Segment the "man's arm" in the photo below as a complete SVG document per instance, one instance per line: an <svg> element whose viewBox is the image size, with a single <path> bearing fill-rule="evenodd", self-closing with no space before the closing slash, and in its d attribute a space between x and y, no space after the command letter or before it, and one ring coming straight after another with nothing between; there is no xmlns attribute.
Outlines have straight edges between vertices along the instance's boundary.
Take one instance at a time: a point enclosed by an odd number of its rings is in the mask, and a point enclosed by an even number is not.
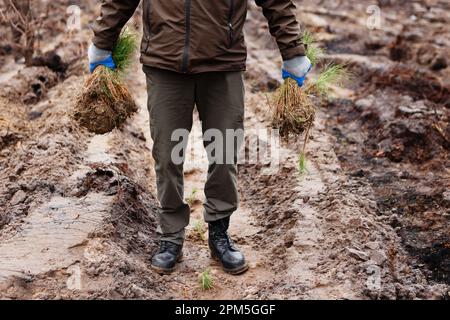
<svg viewBox="0 0 450 320"><path fill-rule="evenodd" d="M299 86L303 85L306 76L311 69L311 62L305 55L305 47L302 42L302 38L300 30L300 26L295 17L295 6L292 0L256 0L256 4L262 8L264 15L268 21L270 33L274 36L276 40L283 59L282 76L284 79L291 78L295 80Z"/></svg>
<svg viewBox="0 0 450 320"><path fill-rule="evenodd" d="M302 42L302 38L300 32L300 26L295 17L295 6L292 0L256 0L256 4L262 8L264 15L268 21L270 33L275 37L282 56L284 60L288 60L298 56L305 56L305 48Z"/></svg>
<svg viewBox="0 0 450 320"><path fill-rule="evenodd" d="M111 51L116 43L121 31L123 27L131 17L139 4L140 0L103 0L102 4L100 17L94 22L93 29L94 33L93 44L99 49L107 50Z"/></svg>

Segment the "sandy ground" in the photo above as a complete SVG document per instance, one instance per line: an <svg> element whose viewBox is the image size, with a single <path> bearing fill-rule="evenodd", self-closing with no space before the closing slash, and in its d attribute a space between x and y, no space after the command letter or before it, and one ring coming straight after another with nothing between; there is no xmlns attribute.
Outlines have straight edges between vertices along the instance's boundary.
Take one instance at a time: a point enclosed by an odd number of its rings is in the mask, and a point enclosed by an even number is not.
<svg viewBox="0 0 450 320"><path fill-rule="evenodd" d="M45 66L25 67L2 45L0 108L0 298L91 299L177 299L444 299L449 297L450 248L449 244L450 184L449 70L444 63L449 55L450 37L446 28L450 19L448 4L443 1L415 1L400 5L382 1L382 29L370 31L366 28L368 1L326 1L319 7L312 1L300 1L298 17L328 51L325 59L347 63L354 76L344 88L336 88L332 98L320 102L317 119L308 148L308 173L300 175L296 169L301 140L281 144L280 170L269 174L265 164L243 164L239 166L241 206L232 218L231 234L250 262L250 270L242 276L229 276L210 258L206 242L206 225L200 234L195 227L202 218L203 186L206 174L206 161L186 161L185 196L191 204L191 224L188 229L184 260L173 275L159 276L150 270L148 259L157 250L155 213L156 205L151 140L149 136L145 78L137 62L127 81L141 110L122 130L95 137L77 127L67 116L74 96L82 84L86 66L85 49L91 35L87 28L66 38L51 28L45 35L54 39L43 45L43 51L54 50L71 66L63 75ZM246 29L249 57L246 79L246 129L267 128L271 122L267 98L278 84L281 61L262 14L252 4ZM214 289L205 291L199 287L199 274L208 267L214 279ZM199 121L196 115L192 137L195 154L201 153ZM89 22L96 9L80 1Z"/></svg>

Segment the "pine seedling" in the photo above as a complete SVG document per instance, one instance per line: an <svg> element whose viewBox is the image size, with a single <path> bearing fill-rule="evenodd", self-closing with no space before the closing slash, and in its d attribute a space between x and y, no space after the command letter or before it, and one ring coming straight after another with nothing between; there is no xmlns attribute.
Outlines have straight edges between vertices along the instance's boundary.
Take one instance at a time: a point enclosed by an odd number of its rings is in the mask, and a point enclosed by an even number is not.
<svg viewBox="0 0 450 320"><path fill-rule="evenodd" d="M341 85L343 81L349 78L349 74L347 70L344 65L331 63L326 65L317 78L312 84L310 88L318 94L323 95L327 95L330 93L332 85Z"/></svg>
<svg viewBox="0 0 450 320"><path fill-rule="evenodd" d="M302 41L306 48L306 55L309 59L310 60L312 65L314 66L315 65L319 62L320 58L325 52L324 50L316 45L314 38L310 32L306 31L305 31L303 35Z"/></svg>
<svg viewBox="0 0 450 320"><path fill-rule="evenodd" d="M138 42L136 33L127 27L121 34L117 43L114 48L113 53L113 59L116 65L118 72L124 73L130 66L133 60L133 56L135 51L136 51Z"/></svg>
<svg viewBox="0 0 450 320"><path fill-rule="evenodd" d="M187 204L190 206L192 206L198 201L197 196L198 190L197 188L193 188L189 196L185 199Z"/></svg>
<svg viewBox="0 0 450 320"><path fill-rule="evenodd" d="M208 290L212 289L214 285L214 281L210 272L210 270L211 269L207 268L200 274L200 285L203 291L204 290Z"/></svg>
<svg viewBox="0 0 450 320"><path fill-rule="evenodd" d="M194 231L195 233L197 238L204 242L206 240L205 235L205 231L206 233L204 222L201 220L197 220L194 224Z"/></svg>
<svg viewBox="0 0 450 320"><path fill-rule="evenodd" d="M298 161L298 171L300 175L302 175L308 172L307 165L307 163L306 154L302 152L299 154Z"/></svg>
<svg viewBox="0 0 450 320"><path fill-rule="evenodd" d="M109 132L115 128L120 128L129 116L137 111L137 107L123 79L126 71L130 67L134 53L137 47L137 36L129 29L125 29L121 34L113 51L113 58L117 68L112 70L104 66L98 66L94 71L87 79L81 92L75 101L75 106L72 117L88 130L97 134L103 134Z"/></svg>
<svg viewBox="0 0 450 320"><path fill-rule="evenodd" d="M275 93L272 105L273 113L272 126L279 129L280 136L286 139L291 135L300 135L313 123L315 116L315 108L310 97L307 93L302 91L295 80L288 78L284 82Z"/></svg>

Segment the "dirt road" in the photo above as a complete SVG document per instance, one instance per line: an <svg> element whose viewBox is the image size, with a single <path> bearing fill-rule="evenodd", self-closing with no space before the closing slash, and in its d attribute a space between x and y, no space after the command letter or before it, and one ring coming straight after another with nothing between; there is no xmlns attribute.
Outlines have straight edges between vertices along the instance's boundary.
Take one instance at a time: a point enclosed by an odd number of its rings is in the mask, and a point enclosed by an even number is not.
<svg viewBox="0 0 450 320"><path fill-rule="evenodd" d="M382 5L383 29L368 32L366 26L368 1L350 1L337 5L335 1L324 1L320 9L311 1L301 1L298 12L299 18L328 50L327 60L345 61L355 76L344 88L336 88L333 98L322 101L308 148L308 173L300 175L297 169L297 159L301 141L281 144L280 170L268 175L264 164L243 164L239 166L241 206L232 218L231 234L248 258L251 267L247 273L238 277L225 274L209 256L206 226L201 225L203 189L206 173L206 161L187 161L185 171L185 197L193 209L185 248L185 257L176 273L161 277L149 269L148 259L157 248L155 212L156 205L144 76L137 62L128 80L140 109L123 130L100 136L93 136L78 128L67 116L74 94L82 83L86 62L84 49L91 37L87 28L67 39L58 36L46 46L46 50L56 50L64 62L80 57L63 76L45 67L24 68L11 54L2 54L0 105L0 270L0 298L57 298L256 299L378 299L449 298L449 227L450 201L448 190L450 173L449 158L449 68L443 67L442 58L449 57L450 35L444 30L450 19L448 4L442 1L416 1L403 6L402 14L398 14L398 3ZM281 61L262 14L252 4L246 30L249 58L246 80L246 130L267 128L271 118L266 96L278 85ZM214 279L214 289L205 291L200 288L198 276L209 267ZM199 121L196 117L192 137L196 154L201 153ZM95 14L80 1L83 10L91 18ZM425 41L419 34L434 34Z"/></svg>

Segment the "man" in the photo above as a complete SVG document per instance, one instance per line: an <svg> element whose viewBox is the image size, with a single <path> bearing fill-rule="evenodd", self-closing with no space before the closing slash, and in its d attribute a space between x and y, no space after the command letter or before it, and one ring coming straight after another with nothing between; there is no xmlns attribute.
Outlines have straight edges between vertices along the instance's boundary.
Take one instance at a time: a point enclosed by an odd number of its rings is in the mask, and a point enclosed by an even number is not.
<svg viewBox="0 0 450 320"><path fill-rule="evenodd" d="M154 142L152 152L155 162L159 208L158 217L160 242L160 250L151 259L151 267L159 273L170 273L175 269L176 263L181 259L185 228L189 223L190 208L183 200L183 164L173 161L171 154L178 141L173 141L172 136L175 130L191 130L194 105L198 110L204 133L211 129L221 132L224 136L227 129L242 130L244 115L244 87L242 74L246 66L246 50L243 33L247 10L247 0L143 0L143 37L141 47L141 58L147 78L151 136ZM212 257L218 260L226 272L239 275L249 269L244 256L234 245L227 232L231 214L237 209L238 203L236 156L231 163L214 161L209 157L208 177L205 186L204 218L208 224L209 236L208 241ZM271 34L275 37L283 59L283 78L291 77L301 85L311 66L301 41L300 28L295 16L295 7L291 0L256 0L268 21ZM99 65L104 65L111 68L115 67L111 52L122 28L133 14L140 0L103 0L101 14L94 24L94 39L89 49L90 71ZM229 151L225 146L223 153L237 152L235 143ZM204 138L205 148L212 141Z"/></svg>

